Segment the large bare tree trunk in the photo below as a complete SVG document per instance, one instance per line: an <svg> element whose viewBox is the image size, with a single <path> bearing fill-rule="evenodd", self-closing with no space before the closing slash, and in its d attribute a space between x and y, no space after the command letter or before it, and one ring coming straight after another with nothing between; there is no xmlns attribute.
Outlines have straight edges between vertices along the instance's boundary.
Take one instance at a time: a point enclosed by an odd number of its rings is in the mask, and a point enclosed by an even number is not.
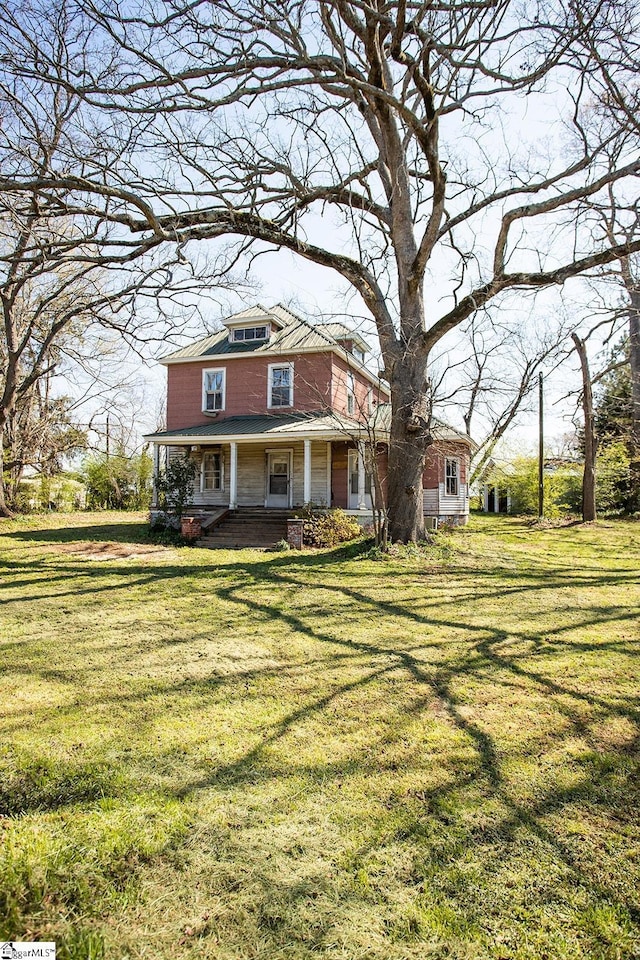
<svg viewBox="0 0 640 960"><path fill-rule="evenodd" d="M584 522L596 521L596 458L597 446L595 434L595 418L594 414L592 385L585 343L577 334L573 333L572 337L580 359L583 385L582 396L582 403L584 419L584 468L582 488L582 517Z"/></svg>
<svg viewBox="0 0 640 960"><path fill-rule="evenodd" d="M0 517L12 518L14 515L7 505L5 494L4 471L4 429L5 425L4 420L0 415Z"/></svg>
<svg viewBox="0 0 640 960"><path fill-rule="evenodd" d="M392 541L409 542L424 539L423 480L426 453L430 442L431 400L426 381L426 356L416 349L413 356L395 368L391 379L392 413L390 435L388 473L389 533Z"/></svg>

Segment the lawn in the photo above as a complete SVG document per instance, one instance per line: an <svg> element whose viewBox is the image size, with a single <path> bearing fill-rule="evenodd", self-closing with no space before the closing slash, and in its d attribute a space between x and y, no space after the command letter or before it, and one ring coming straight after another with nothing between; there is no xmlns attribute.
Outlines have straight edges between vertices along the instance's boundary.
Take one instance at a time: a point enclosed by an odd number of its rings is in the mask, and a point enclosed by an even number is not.
<svg viewBox="0 0 640 960"><path fill-rule="evenodd" d="M247 960L328 960L633 958L640 956L638 681L640 525L621 522L543 530L511 518L475 518L468 529L440 535L431 552L375 561L357 548L304 553L215 552L150 545L140 517L106 514L0 521L0 938L56 940L61 960L120 958Z"/></svg>

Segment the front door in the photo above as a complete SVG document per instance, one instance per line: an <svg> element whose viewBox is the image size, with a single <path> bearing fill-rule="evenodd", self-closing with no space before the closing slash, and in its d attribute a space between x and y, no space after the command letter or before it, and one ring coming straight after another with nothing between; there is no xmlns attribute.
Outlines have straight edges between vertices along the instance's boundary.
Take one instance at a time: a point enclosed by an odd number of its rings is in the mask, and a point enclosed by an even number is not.
<svg viewBox="0 0 640 960"><path fill-rule="evenodd" d="M267 454L267 487L266 506L274 508L287 508L290 504L290 455L287 451L283 453L271 452Z"/></svg>

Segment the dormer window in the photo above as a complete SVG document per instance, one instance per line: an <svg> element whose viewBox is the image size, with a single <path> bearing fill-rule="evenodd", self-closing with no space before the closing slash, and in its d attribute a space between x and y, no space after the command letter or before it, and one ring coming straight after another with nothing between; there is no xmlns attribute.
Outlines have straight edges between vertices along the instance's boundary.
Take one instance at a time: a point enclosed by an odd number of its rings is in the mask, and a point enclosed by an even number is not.
<svg viewBox="0 0 640 960"><path fill-rule="evenodd" d="M353 345L352 350L352 354L356 360L357 360L361 363L364 363L365 356L364 351L355 345Z"/></svg>
<svg viewBox="0 0 640 960"><path fill-rule="evenodd" d="M268 329L266 325L260 325L262 326L235 328L232 331L232 338L233 342L238 342L264 340L268 339Z"/></svg>

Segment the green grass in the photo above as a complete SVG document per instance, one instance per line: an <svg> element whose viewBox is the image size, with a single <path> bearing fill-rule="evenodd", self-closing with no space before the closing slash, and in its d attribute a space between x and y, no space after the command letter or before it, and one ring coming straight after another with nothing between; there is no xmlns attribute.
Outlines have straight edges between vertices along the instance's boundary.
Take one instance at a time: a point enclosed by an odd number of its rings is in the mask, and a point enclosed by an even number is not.
<svg viewBox="0 0 640 960"><path fill-rule="evenodd" d="M110 514L0 521L0 938L56 940L62 960L121 958L248 960L330 960L631 958L640 956L638 698L640 526L619 522L538 531L515 519L475 518L469 529L441 535L432 551L379 561L363 557L358 548L287 555L159 547L148 544L140 518Z"/></svg>

